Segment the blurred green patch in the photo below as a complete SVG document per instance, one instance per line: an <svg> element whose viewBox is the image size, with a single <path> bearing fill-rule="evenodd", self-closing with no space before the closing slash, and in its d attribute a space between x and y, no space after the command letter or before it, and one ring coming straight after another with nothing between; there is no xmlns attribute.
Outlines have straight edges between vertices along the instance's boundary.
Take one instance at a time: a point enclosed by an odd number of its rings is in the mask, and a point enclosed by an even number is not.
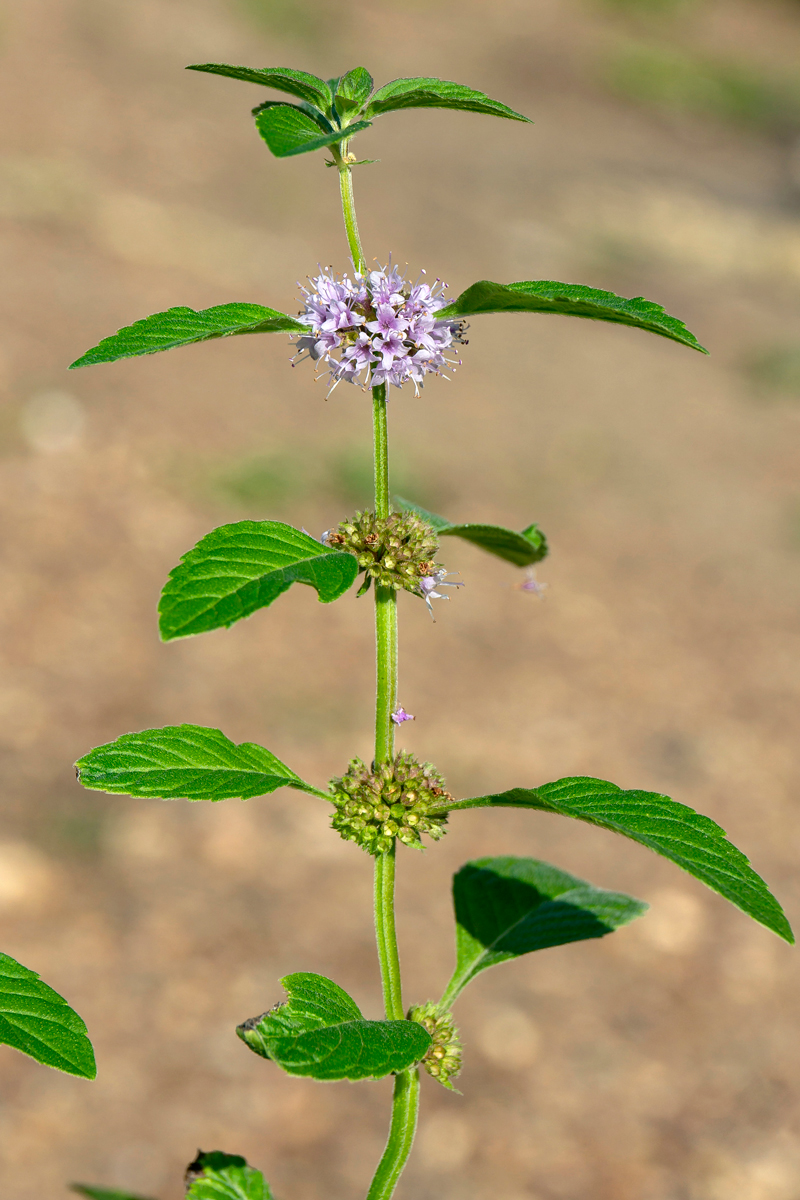
<svg viewBox="0 0 800 1200"><path fill-rule="evenodd" d="M615 92L639 104L674 113L712 118L774 136L784 136L800 130L800 73L792 77L780 77L737 63L704 59L661 47L640 46L617 53L604 67L603 74L607 85Z"/></svg>
<svg viewBox="0 0 800 1200"><path fill-rule="evenodd" d="M790 505L786 517L784 529L785 527L786 540L790 549L800 552L800 499L795 499Z"/></svg>
<svg viewBox="0 0 800 1200"><path fill-rule="evenodd" d="M597 0L601 7L606 9L636 16L671 16L685 13L690 10L698 7L699 0Z"/></svg>
<svg viewBox="0 0 800 1200"><path fill-rule="evenodd" d="M232 0L233 7L245 16L257 27L277 36L311 45L329 41L335 30L343 33L348 23L346 6L336 6L316 0L305 0L301 3L296 0Z"/></svg>
<svg viewBox="0 0 800 1200"><path fill-rule="evenodd" d="M787 345L776 345L761 350L748 357L743 364L743 370L757 399L787 398L800 400L800 343L792 343Z"/></svg>
<svg viewBox="0 0 800 1200"><path fill-rule="evenodd" d="M290 455L249 457L226 466L209 477L210 490L217 493L221 499L246 507L270 506L290 499L303 489L305 472L302 460L294 460Z"/></svg>

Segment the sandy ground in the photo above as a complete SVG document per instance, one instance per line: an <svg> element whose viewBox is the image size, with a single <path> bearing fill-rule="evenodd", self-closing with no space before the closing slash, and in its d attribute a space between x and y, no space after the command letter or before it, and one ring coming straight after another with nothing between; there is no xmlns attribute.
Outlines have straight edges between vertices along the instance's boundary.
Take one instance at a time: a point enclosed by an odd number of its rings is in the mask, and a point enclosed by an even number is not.
<svg viewBox="0 0 800 1200"><path fill-rule="evenodd" d="M800 297L800 208L790 138L640 107L603 86L604 62L639 41L745 62L775 78L797 66L800 7L768 1L696 3L648 20L646 8L571 0L354 1L346 6L223 0L5 0L2 24L0 223L3 287L0 432L2 832L0 836L0 945L64 993L88 1022L100 1065L95 1084L50 1072L7 1048L0 1053L0 1166L3 1200L59 1200L72 1178L178 1200L183 1167L199 1146L243 1153L266 1173L280 1200L363 1196L386 1132L390 1083L320 1085L284 1077L237 1041L232 1027L280 999L279 976L303 968L334 976L374 1016L381 998L372 942L369 859L331 834L319 801L290 793L212 807L87 795L75 784L70 763L89 748L128 730L184 721L217 725L235 740L261 740L302 775L321 783L370 746L371 622L367 600L321 605L303 588L236 628L166 647L156 639L155 608L164 576L202 533L225 520L270 516L320 531L364 503L370 405L343 386L329 402L280 337L240 339L67 375L66 363L120 325L176 303L199 307L239 299L296 309L296 281L320 262L347 265L334 182L318 155L276 163L254 133L248 109L261 95L249 85L181 72L193 60L296 65L329 76L364 62L378 79L431 73L476 85L535 118L533 127L435 111L390 115L362 137L357 190L367 253L442 275L457 291L476 279L563 278L652 298L683 318L714 353L707 359L659 338L595 323L518 316L476 318L457 378L391 402L398 489L454 518L543 525L552 544L543 602L516 589L517 572L456 542L446 558L468 583L432 624L418 600L402 596L402 702L416 717L402 743L439 766L458 795L586 773L669 794L719 819L798 921L797 723L800 574L800 408L796 397L754 389L743 365L767 347L796 345ZM652 903L649 917L601 942L549 951L484 975L458 1003L467 1059L457 1097L425 1078L419 1141L398 1195L421 1200L792 1200L800 1194L798 955L666 862L599 830L512 811L462 814L428 854L400 850L400 928L408 1002L436 995L452 969L451 873L469 856L525 852Z"/></svg>

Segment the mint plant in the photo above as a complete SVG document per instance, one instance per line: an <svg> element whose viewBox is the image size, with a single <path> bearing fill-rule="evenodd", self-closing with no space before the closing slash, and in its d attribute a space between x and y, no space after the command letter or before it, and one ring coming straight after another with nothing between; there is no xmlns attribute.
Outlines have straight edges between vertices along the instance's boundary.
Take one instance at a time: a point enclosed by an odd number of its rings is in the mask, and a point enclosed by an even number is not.
<svg viewBox="0 0 800 1200"><path fill-rule="evenodd" d="M220 730L183 724L125 734L79 759L78 776L84 787L133 797L214 801L254 798L285 787L309 793L329 807L332 833L355 843L373 860L375 929L385 1011L383 1017L364 1016L354 999L332 980L302 970L280 980L287 998L237 1027L244 1045L288 1074L326 1081L395 1078L388 1142L367 1193L368 1200L389 1200L413 1146L422 1068L449 1090L459 1073L462 1050L451 1007L465 987L485 969L548 947L605 936L645 913L644 902L591 884L537 859L507 856L469 861L454 876L456 963L439 999L403 1000L394 907L395 871L405 849L429 846L446 834L448 819L465 809L514 807L560 814L622 835L672 861L789 943L795 940L785 915L766 885L714 821L668 797L586 777L571 777L468 798L454 798L437 768L394 746L396 730L413 716L398 705L397 592L404 590L427 604L456 596L463 584L438 560L442 538L460 537L527 572L523 588L538 590L531 568L549 553L545 535L532 523L519 531L449 520L389 493L388 403L397 390L423 387L427 377L457 367L468 318L499 311L557 314L629 325L707 353L683 323L650 301L555 281L475 282L451 300L439 281L407 280L394 265L369 269L359 236L353 192L353 137L385 114L405 108L450 108L522 122L528 118L472 88L433 78L398 79L376 90L364 67L327 81L299 70L204 64L189 68L265 86L294 97L294 101L266 99L253 110L257 131L278 159L325 149L338 176L351 268L339 274L325 268L303 289L302 310L295 316L256 304L228 303L200 311L179 307L147 317L106 338L74 363L77 368L217 338L259 333L286 333L294 336L297 362L309 360L329 376L329 395L344 383L371 394L374 447L374 509L353 514L317 538L282 522L245 520L215 528L189 550L168 577L159 606L159 630L165 642L228 626L267 607L295 583L314 587L322 604L335 602L360 582L357 595L373 592L377 655L374 760L353 759L324 787L305 781L264 746L232 743ZM195 1200L264 1200L272 1194L262 1175L236 1156L217 1151L200 1155L187 1171L187 1194ZM96 1200L136 1200L122 1193L78 1184L74 1190Z"/></svg>

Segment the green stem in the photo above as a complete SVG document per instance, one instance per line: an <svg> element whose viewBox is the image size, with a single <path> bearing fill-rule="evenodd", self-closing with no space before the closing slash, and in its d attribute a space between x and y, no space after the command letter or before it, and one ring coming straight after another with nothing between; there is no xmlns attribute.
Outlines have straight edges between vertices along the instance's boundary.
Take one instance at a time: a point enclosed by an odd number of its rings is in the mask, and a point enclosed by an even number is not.
<svg viewBox="0 0 800 1200"><path fill-rule="evenodd" d="M411 1150L416 1129L420 1090L418 1069L413 1068L397 1075L395 1079L391 1125L386 1147L375 1174L367 1196L367 1200L387 1200L391 1197Z"/></svg>
<svg viewBox="0 0 800 1200"><path fill-rule="evenodd" d="M345 228L348 242L355 269L359 272L365 272L366 264L360 239L356 216L352 180L352 172L347 160L347 141L342 141L340 151L335 144L331 148L333 158L338 170Z"/></svg>

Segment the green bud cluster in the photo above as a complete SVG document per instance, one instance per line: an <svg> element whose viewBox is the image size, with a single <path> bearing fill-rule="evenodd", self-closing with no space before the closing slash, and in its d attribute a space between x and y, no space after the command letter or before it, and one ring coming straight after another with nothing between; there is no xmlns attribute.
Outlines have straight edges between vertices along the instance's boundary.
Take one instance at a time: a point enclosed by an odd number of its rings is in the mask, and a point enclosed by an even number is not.
<svg viewBox="0 0 800 1200"><path fill-rule="evenodd" d="M366 576L362 591L366 590L373 578L377 584L395 589L403 588L413 592L418 592L420 579L433 574L441 566L434 561L438 548L438 539L433 528L413 513L393 513L387 518L378 518L373 512L356 513L355 518L343 521L325 536L325 543L353 553Z"/></svg>
<svg viewBox="0 0 800 1200"><path fill-rule="evenodd" d="M446 814L432 815L431 810L440 803L451 798L444 788L444 779L430 763L420 763L409 752L399 752L391 762L368 768L361 759L354 757L343 777L331 780L330 789L336 809L331 826L346 840L353 840L374 856L389 851L395 838L410 846L422 849L421 834L427 834L436 841L445 834Z"/></svg>
<svg viewBox="0 0 800 1200"><path fill-rule="evenodd" d="M426 1071L444 1086L454 1090L449 1080L460 1072L462 1061L462 1045L451 1012L440 1010L435 1003L429 1001L422 1005L412 1007L408 1013L408 1019L421 1024L431 1036L432 1042L422 1062Z"/></svg>

